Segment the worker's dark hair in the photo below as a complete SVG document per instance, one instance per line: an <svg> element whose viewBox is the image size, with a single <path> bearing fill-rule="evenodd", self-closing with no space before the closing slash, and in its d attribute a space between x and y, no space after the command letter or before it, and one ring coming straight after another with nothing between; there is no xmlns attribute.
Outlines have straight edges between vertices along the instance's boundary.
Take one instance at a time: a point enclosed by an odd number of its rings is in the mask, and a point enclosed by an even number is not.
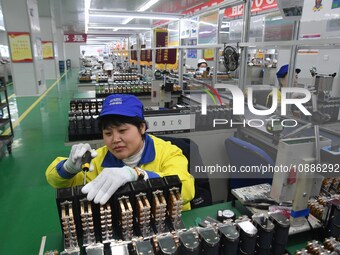
<svg viewBox="0 0 340 255"><path fill-rule="evenodd" d="M103 130L112 127L118 127L125 124L130 124L136 126L138 130L141 130L143 124L147 125L146 124L146 121L141 119L138 117L132 117L120 115L106 115L99 118L98 119L98 125L100 130ZM143 138L145 137L145 134L142 134Z"/></svg>

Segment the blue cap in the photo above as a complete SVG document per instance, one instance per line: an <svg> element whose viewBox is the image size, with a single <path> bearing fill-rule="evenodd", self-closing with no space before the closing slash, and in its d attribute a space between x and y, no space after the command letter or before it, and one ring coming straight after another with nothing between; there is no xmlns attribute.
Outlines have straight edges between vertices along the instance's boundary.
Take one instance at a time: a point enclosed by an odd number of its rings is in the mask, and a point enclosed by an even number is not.
<svg viewBox="0 0 340 255"><path fill-rule="evenodd" d="M289 65L288 64L281 66L281 67L277 73L276 74L277 78L282 78L288 73ZM300 73L301 69L297 68L296 67L295 71L297 74Z"/></svg>
<svg viewBox="0 0 340 255"><path fill-rule="evenodd" d="M126 94L113 94L107 97L106 97L103 103L102 110L100 113L99 117L102 117L108 115L118 115L132 117L137 117L143 120L144 120L143 109L143 105L141 101L136 97L132 95Z"/></svg>

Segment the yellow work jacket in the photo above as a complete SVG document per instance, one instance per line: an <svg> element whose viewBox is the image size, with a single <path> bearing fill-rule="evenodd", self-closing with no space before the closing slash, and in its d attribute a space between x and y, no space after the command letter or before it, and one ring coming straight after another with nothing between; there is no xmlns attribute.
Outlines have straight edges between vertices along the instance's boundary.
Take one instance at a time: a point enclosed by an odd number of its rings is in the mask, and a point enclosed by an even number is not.
<svg viewBox="0 0 340 255"><path fill-rule="evenodd" d="M171 175L178 175L182 183L182 198L184 202L183 206L183 210L190 210L190 202L194 197L195 193L194 184L194 179L188 171L188 161L180 149L172 144L154 136L146 134L145 139L145 147L138 165L142 169L147 171L149 178L160 177ZM55 188L62 188L83 185L84 175L82 171L76 174L71 174L66 171L63 166L64 163L67 158L62 157L58 157L49 165L46 171L46 177L49 184ZM93 171L86 173L87 182L94 180L101 172L104 168L113 167L123 167L124 163L109 152L107 146L104 146L96 150L98 154L92 161L94 167Z"/></svg>
<svg viewBox="0 0 340 255"><path fill-rule="evenodd" d="M273 95L273 91L271 91L268 95L266 99L266 107L270 108L272 104L273 100L272 99ZM279 105L281 102L281 92L278 88L277 93L277 101Z"/></svg>

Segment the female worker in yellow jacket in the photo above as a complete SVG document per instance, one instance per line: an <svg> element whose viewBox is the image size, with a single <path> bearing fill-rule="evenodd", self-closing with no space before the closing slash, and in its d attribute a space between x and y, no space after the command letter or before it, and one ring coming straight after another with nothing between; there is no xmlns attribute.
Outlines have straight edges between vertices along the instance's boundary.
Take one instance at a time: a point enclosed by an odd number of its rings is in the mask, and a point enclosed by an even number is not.
<svg viewBox="0 0 340 255"><path fill-rule="evenodd" d="M183 210L190 210L190 202L194 196L194 180L188 171L188 163L187 159L179 148L161 139L146 133L147 126L143 114L143 105L135 96L124 94L115 94L107 97L104 101L102 109L98 119L102 132L105 146L93 151L89 144L81 144L73 145L70 154L69 158L57 157L49 166L46 171L47 180L52 187L59 188L75 186L83 184L84 174L81 170L82 158L87 151L91 152L92 159L91 163L90 172L87 173L86 178L88 183L82 188L82 192L87 195L87 200L92 200L96 203L105 204L119 187L130 181L134 181L141 177L145 179L150 178L161 177L169 175L178 175L182 183L182 190L181 192L184 203Z"/></svg>
<svg viewBox="0 0 340 255"><path fill-rule="evenodd" d="M281 88L283 87L287 87L288 81L288 73L289 65L287 64L285 65L283 65L276 74L278 81L279 85L279 89L277 91L277 99L279 105L281 102ZM267 95L266 102L266 107L270 108L272 105L273 92L271 92ZM295 70L295 74L293 82L293 87L297 87L298 81L298 75L301 71L301 69L297 68Z"/></svg>

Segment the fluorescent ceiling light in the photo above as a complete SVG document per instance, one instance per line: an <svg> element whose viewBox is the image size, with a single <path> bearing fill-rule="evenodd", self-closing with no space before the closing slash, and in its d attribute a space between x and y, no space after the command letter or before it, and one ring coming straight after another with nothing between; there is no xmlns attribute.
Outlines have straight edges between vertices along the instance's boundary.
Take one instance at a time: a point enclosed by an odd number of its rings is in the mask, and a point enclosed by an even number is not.
<svg viewBox="0 0 340 255"><path fill-rule="evenodd" d="M203 32L199 32L199 34L209 34L213 32L211 31L201 31Z"/></svg>
<svg viewBox="0 0 340 255"><path fill-rule="evenodd" d="M148 9L158 2L160 0L151 0L149 1L142 6L136 11L141 12L142 12Z"/></svg>
<svg viewBox="0 0 340 255"><path fill-rule="evenodd" d="M98 26L90 27L90 26L87 28L92 29L103 29L114 30L116 31L117 29L134 30L151 30L151 28L145 27L136 27L128 26L130 27L120 26L108 27L102 26Z"/></svg>
<svg viewBox="0 0 340 255"><path fill-rule="evenodd" d="M134 19L130 17L131 18L126 18L122 23L123 25L127 24L132 20Z"/></svg>
<svg viewBox="0 0 340 255"><path fill-rule="evenodd" d="M90 37L90 39L94 39L92 38L100 39L105 39L109 40L112 39L119 40L119 42L122 38L107 36L94 36L93 38ZM88 39L89 37L90 36L87 37Z"/></svg>
<svg viewBox="0 0 340 255"><path fill-rule="evenodd" d="M92 0L84 0L84 8L85 24L85 32L86 34L88 30L89 16L89 12L91 1Z"/></svg>
<svg viewBox="0 0 340 255"><path fill-rule="evenodd" d="M137 8L137 12L143 12L148 9L160 0L150 0L150 1L146 3L146 4L142 6L138 9ZM126 18L122 23L123 24L127 24L135 18L133 17L128 17L130 18Z"/></svg>
<svg viewBox="0 0 340 255"><path fill-rule="evenodd" d="M162 15L163 16L159 15L149 16L142 14L144 15L139 15L139 14L128 16L130 15L120 14L109 15L107 14L93 14L90 16L108 17L123 18L128 17L126 18L131 18L131 20L135 18L142 19L147 19L154 20L152 19L165 20L177 20L181 19L179 17L175 17Z"/></svg>
<svg viewBox="0 0 340 255"><path fill-rule="evenodd" d="M150 12L136 12L126 11L122 12L110 10L95 10L93 9L89 11L90 16L95 17L99 17L120 18L130 18L135 19L133 18L144 19L150 19L169 20L178 20L184 16L181 14L162 13Z"/></svg>
<svg viewBox="0 0 340 255"><path fill-rule="evenodd" d="M282 17L277 17L270 19L273 21L278 20L282 20Z"/></svg>
<svg viewBox="0 0 340 255"><path fill-rule="evenodd" d="M203 21L199 21L199 24L209 25L210 26L217 27L217 25L215 24Z"/></svg>

